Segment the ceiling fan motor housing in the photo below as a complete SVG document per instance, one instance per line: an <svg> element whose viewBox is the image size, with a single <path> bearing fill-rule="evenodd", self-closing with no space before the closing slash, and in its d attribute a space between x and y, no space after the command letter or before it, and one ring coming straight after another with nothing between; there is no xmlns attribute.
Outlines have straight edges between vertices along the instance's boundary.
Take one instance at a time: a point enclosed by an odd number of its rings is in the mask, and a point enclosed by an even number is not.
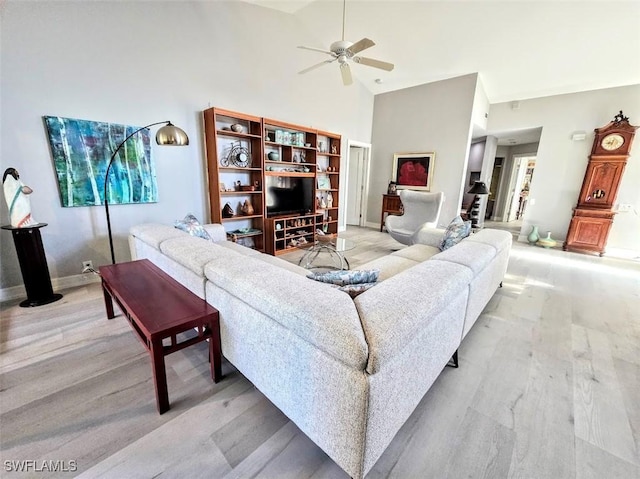
<svg viewBox="0 0 640 479"><path fill-rule="evenodd" d="M348 50L354 43L349 41L344 40L340 40L332 43L330 47L331 52L337 55L337 56L341 56L345 55L349 58L353 57L353 53Z"/></svg>

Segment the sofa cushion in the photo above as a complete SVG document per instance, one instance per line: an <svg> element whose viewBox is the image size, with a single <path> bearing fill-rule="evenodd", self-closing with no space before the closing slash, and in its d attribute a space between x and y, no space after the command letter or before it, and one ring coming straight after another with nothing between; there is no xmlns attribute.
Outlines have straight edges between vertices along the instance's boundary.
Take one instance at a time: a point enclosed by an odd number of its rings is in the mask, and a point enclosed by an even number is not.
<svg viewBox="0 0 640 479"><path fill-rule="evenodd" d="M252 257L230 254L207 264L205 268L206 278L214 284L291 331L298 336L346 365L363 370L367 361L368 349L358 314L353 301L350 297L326 284L311 281L292 272Z"/></svg>
<svg viewBox="0 0 640 479"><path fill-rule="evenodd" d="M495 247L477 242L472 242L465 240L460 243L454 248L448 249L434 256L431 261L446 261L462 265L471 269L474 273L474 277L490 263L496 255L496 251Z"/></svg>
<svg viewBox="0 0 640 479"><path fill-rule="evenodd" d="M242 256L218 245L219 244L203 240L202 238L194 237L183 234L180 238L169 239L161 243L160 247L160 251L168 257L197 274L204 277L204 268L206 264L225 256L232 255L242 258Z"/></svg>
<svg viewBox="0 0 640 479"><path fill-rule="evenodd" d="M254 255L249 255L254 258L259 260L288 270L302 276L306 276L310 272L306 269L298 265L277 257L266 254L259 254ZM242 247L241 248L248 249L250 248ZM255 251L254 249L249 251Z"/></svg>
<svg viewBox="0 0 640 479"><path fill-rule="evenodd" d="M167 225L150 223L142 224L131 227L130 232L131 235L140 239L141 241L158 250L160 249L160 244L167 239L184 237L185 233Z"/></svg>
<svg viewBox="0 0 640 479"><path fill-rule="evenodd" d="M189 235L197 237L211 241L211 237L205 229L199 222L195 216L191 214L187 214L182 220L175 220L174 227L189 234Z"/></svg>
<svg viewBox="0 0 640 479"><path fill-rule="evenodd" d="M436 254L440 252L439 247L423 244L416 244L396 251L390 255L406 258L412 260L416 262L422 262L429 259Z"/></svg>
<svg viewBox="0 0 640 479"><path fill-rule="evenodd" d="M398 256L388 255L389 256L384 256L371 261L361 266L360 269L376 269L380 270L378 281L383 281L401 272L418 264L416 261Z"/></svg>
<svg viewBox="0 0 640 479"><path fill-rule="evenodd" d="M513 239L511 233L501 230L487 228L481 230L478 232L469 236L466 240L476 242L487 244L495 248L498 252L511 247Z"/></svg>
<svg viewBox="0 0 640 479"><path fill-rule="evenodd" d="M247 256L257 256L262 254L258 251L253 249L239 244L231 241L221 241L216 243L218 245L222 247L240 254Z"/></svg>
<svg viewBox="0 0 640 479"><path fill-rule="evenodd" d="M465 312L448 306L455 304L463 308L468 294L468 287L473 275L468 268L452 263L436 261L426 261L383 282L358 296L354 301L359 312L369 349L367 368L368 374L374 374L395 358L422 331L434 320L448 316L459 319ZM463 302L460 295L465 296Z"/></svg>

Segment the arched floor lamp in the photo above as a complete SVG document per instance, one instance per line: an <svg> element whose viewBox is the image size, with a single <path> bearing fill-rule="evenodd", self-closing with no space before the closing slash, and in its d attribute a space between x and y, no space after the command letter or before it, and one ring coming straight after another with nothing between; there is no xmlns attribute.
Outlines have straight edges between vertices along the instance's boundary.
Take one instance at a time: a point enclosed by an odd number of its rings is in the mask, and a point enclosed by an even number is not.
<svg viewBox="0 0 640 479"><path fill-rule="evenodd" d="M169 121L163 121L150 124L140 128L129 135L120 143L114 151L109 161L105 175L104 190L104 201L108 231L110 249L112 264L115 264L115 258L109 210L108 193L108 182L110 170L113 163L118 152L129 139L141 131L157 125L164 124L156 133L156 143L161 146L185 146L189 144L189 140L187 134L181 129L175 126Z"/></svg>

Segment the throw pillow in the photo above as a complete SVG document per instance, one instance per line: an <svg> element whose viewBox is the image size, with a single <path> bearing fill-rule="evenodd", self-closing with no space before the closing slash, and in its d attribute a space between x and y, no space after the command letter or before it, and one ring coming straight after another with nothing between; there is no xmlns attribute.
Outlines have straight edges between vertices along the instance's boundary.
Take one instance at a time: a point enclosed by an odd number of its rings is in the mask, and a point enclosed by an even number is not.
<svg viewBox="0 0 640 479"><path fill-rule="evenodd" d="M471 221L463 221L461 217L458 216L453 219L446 229L439 247L440 250L443 251L457 244L469 235L471 231Z"/></svg>
<svg viewBox="0 0 640 479"><path fill-rule="evenodd" d="M208 240L212 241L210 236L194 215L188 213L183 220L175 220L174 227L183 231L193 236L202 238Z"/></svg>
<svg viewBox="0 0 640 479"><path fill-rule="evenodd" d="M337 287L341 291L345 292L350 295L351 298L354 298L377 284L377 283L373 282L368 283L354 284L348 284L343 286L331 285Z"/></svg>
<svg viewBox="0 0 640 479"><path fill-rule="evenodd" d="M378 268L371 270L340 270L321 273L311 273L307 275L307 278L322 282L340 286L368 283L374 283L378 280L379 272Z"/></svg>

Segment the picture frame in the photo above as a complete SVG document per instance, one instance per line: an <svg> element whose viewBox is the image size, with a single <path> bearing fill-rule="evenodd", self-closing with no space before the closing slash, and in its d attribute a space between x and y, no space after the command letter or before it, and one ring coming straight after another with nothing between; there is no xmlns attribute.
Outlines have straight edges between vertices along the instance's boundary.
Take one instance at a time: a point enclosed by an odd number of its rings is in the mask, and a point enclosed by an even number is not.
<svg viewBox="0 0 640 479"><path fill-rule="evenodd" d="M480 181L480 177L481 173L480 171L472 171L470 172L469 183L468 187L472 187L476 181Z"/></svg>
<svg viewBox="0 0 640 479"><path fill-rule="evenodd" d="M320 190L327 190L331 189L331 185L329 177L325 176L318 176L317 179L317 189Z"/></svg>
<svg viewBox="0 0 640 479"><path fill-rule="evenodd" d="M396 189L406 189L430 191L433 180L433 176L435 160L435 152L425 152L423 153L400 153L394 154L392 177L392 181L396 183Z"/></svg>

